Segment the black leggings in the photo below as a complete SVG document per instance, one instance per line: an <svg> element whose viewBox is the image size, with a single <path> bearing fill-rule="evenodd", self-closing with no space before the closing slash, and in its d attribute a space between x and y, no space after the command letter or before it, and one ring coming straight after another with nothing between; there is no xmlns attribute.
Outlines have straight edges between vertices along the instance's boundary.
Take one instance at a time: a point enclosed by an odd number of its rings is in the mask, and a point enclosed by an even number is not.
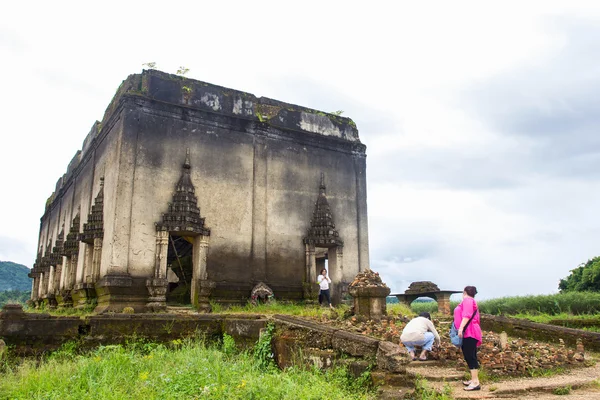
<svg viewBox="0 0 600 400"><path fill-rule="evenodd" d="M323 300L327 300L328 305L331 305L330 293L330 289L326 289L326 290L321 289L319 295L319 304L322 304Z"/></svg>
<svg viewBox="0 0 600 400"><path fill-rule="evenodd" d="M477 339L469 337L465 337L467 338L463 338L462 345L462 350L464 358L467 363L470 370L479 369L479 364L477 358L477 343L478 343Z"/></svg>

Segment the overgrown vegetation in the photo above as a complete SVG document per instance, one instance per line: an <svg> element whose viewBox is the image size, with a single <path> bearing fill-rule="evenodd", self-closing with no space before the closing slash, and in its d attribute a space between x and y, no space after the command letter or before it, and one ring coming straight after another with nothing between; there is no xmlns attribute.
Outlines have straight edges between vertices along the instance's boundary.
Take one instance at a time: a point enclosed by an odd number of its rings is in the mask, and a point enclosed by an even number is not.
<svg viewBox="0 0 600 400"><path fill-rule="evenodd" d="M21 399L47 399L51 398L74 399L197 399L375 399L374 393L366 387L356 387L357 380L351 377L345 369L339 368L325 372L292 368L282 371L275 368L262 369L251 352L234 352L232 341L224 337L222 343L210 347L200 340L181 341L176 339L167 345L135 342L122 346L118 345L104 346L86 354L80 354L75 343L66 344L61 350L42 360L27 360L17 367L11 367L0 375L0 398Z"/></svg>
<svg viewBox="0 0 600 400"><path fill-rule="evenodd" d="M71 307L50 309L44 305L39 306L38 308L32 308L26 307L25 310L26 312L35 313L47 313L54 316L84 316L93 315L94 310L97 305L97 299L91 299L91 301L82 308L77 308Z"/></svg>
<svg viewBox="0 0 600 400"><path fill-rule="evenodd" d="M595 257L580 265L576 268L572 270L570 275L566 278L561 280L558 287L562 293L578 291L600 292L600 257Z"/></svg>
<svg viewBox="0 0 600 400"><path fill-rule="evenodd" d="M270 315L275 314L284 314L305 317L321 317L325 313L331 313L342 314L348 310L349 306L343 304L336 306L335 311L329 309L318 305L307 305L303 303L297 303L273 300L267 303L261 303L254 305L249 303L243 306L234 306L224 307L218 303L211 303L213 313L227 313L231 314L248 313L254 313Z"/></svg>
<svg viewBox="0 0 600 400"><path fill-rule="evenodd" d="M421 400L451 400L455 397L452 396L452 388L447 384L444 385L442 391L438 391L434 388L430 386L428 382L424 379L419 378L415 382L415 393L418 397L417 398Z"/></svg>

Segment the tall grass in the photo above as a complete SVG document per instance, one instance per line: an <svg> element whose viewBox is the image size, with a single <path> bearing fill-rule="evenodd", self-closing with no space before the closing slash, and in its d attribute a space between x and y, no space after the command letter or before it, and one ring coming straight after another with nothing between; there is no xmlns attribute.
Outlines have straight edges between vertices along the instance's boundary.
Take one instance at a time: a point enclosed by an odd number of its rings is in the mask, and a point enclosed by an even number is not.
<svg viewBox="0 0 600 400"><path fill-rule="evenodd" d="M141 346L105 346L85 355L78 354L72 349L63 349L40 363L28 361L0 375L0 398L15 399L145 399L285 399L374 399L374 394L363 385L364 381L351 378L346 369L340 368L324 372L294 368L283 371L272 368L259 368L256 359L249 353L238 353L231 350L232 345L225 340L222 348L212 347L197 341L183 342L177 339L168 346L157 344L145 344Z"/></svg>
<svg viewBox="0 0 600 400"><path fill-rule="evenodd" d="M538 295L507 297L478 301L479 310L483 313L497 315L538 315L545 314L550 316L561 315L591 315L600 313L600 293L596 292L569 292L549 295ZM435 313L438 312L438 305L436 301L426 302L420 302L414 301L410 307L411 311L416 314L423 312ZM451 301L450 305L452 311L460 303L456 301Z"/></svg>

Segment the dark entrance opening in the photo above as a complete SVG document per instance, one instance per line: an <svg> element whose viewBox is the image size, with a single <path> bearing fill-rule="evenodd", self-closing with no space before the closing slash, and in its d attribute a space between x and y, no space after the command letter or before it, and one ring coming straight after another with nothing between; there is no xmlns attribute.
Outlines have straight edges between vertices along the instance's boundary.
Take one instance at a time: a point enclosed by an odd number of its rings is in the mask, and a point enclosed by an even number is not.
<svg viewBox="0 0 600 400"><path fill-rule="evenodd" d="M191 286L193 270L193 238L169 234L169 239L167 261L167 278L168 282L167 299L167 303L172 304L191 304Z"/></svg>

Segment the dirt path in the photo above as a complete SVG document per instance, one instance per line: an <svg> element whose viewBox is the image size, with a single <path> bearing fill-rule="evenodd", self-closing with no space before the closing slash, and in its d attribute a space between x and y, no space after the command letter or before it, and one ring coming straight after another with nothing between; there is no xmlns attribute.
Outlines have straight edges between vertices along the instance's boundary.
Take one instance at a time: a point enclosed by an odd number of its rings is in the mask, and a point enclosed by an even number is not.
<svg viewBox="0 0 600 400"><path fill-rule="evenodd" d="M600 400L600 362L592 367L574 369L564 374L549 377L529 378L517 378L483 384L481 391L469 392L463 390L462 379L462 374L451 368L435 366L411 366L406 370L410 373L418 374L428 381L431 386L441 389L446 385L450 385L455 399L489 399L496 398L529 400L536 399L557 399L556 391L569 392L559 398L576 400L581 399L595 399Z"/></svg>

